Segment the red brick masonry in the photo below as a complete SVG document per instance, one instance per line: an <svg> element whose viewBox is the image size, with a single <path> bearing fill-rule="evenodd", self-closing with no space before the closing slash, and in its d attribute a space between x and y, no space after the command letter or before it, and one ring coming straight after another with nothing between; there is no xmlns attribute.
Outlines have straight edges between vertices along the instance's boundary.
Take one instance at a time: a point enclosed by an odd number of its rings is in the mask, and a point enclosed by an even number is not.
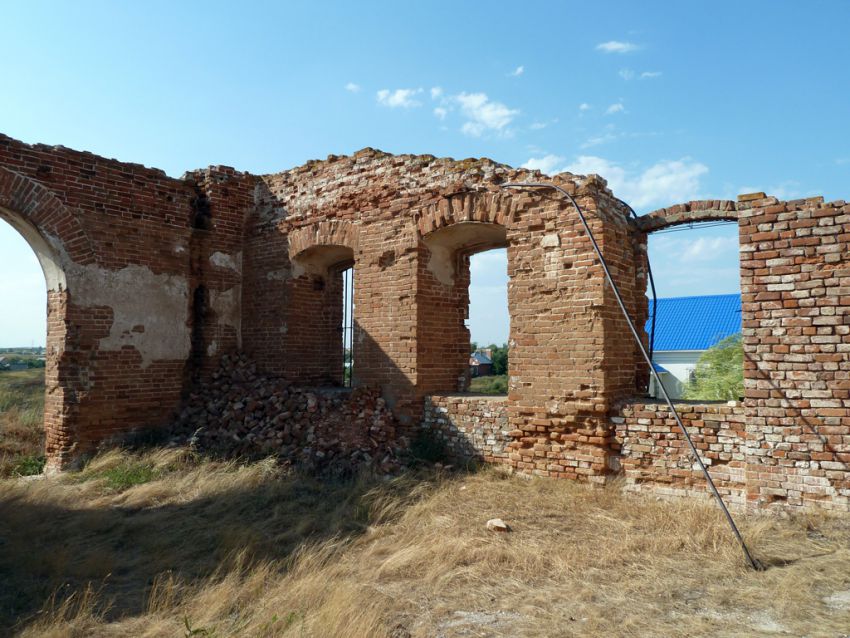
<svg viewBox="0 0 850 638"><path fill-rule="evenodd" d="M634 319L641 326L646 316L646 239L649 232L688 221L735 220L739 225L745 359L744 470L726 480L733 499L743 491L748 506L849 508L850 418L850 205L814 198L784 202L758 193L732 201L691 202L656 211L634 221L600 176L560 175L551 177L481 159L455 160L430 156L395 156L369 149L269 175L252 175L223 166L193 171L176 180L157 170L59 147L29 145L0 135L0 216L19 230L40 257L48 289L46 430L49 465L62 468L106 439L144 428L168 427L190 388L206 381L223 354L241 350L259 365L261 373L304 384L341 383L341 271L354 267L354 385L377 388L402 424L398 436L407 437L440 406L457 413L455 446L468 434L483 456L526 473L604 483L624 473L629 484L698 492L700 483L681 466L667 464L670 437L645 441L623 409L645 390L647 376L614 298L574 212L567 202L546 192L503 191L503 182L552 180L574 195L583 207ZM486 399L440 405L466 384L469 336L466 326L470 254L504 246L508 256L510 332L509 392L498 417L486 416Z"/></svg>

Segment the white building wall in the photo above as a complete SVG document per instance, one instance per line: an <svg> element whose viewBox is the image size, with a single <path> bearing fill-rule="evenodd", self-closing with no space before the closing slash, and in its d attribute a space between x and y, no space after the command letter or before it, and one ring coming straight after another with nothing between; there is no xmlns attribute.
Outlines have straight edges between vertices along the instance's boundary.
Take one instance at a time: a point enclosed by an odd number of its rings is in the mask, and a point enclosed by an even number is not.
<svg viewBox="0 0 850 638"><path fill-rule="evenodd" d="M699 358L703 354L703 350L696 351L654 351L653 360L659 365L665 368L670 374L659 373L664 386L671 398L676 399L681 397ZM650 395L657 398L661 398L660 392L655 386L654 379L651 379L649 391Z"/></svg>

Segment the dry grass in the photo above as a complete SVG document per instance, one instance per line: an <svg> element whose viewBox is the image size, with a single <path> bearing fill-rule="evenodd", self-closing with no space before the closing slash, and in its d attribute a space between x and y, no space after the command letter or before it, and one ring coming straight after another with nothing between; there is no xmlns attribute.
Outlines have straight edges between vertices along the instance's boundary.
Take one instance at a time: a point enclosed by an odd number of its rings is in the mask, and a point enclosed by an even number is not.
<svg viewBox="0 0 850 638"><path fill-rule="evenodd" d="M365 636L777 636L838 636L850 630L850 520L820 516L743 520L743 528L758 556L776 565L762 574L747 570L726 526L710 505L625 497L615 489L594 489L564 481L526 480L488 471L472 475L413 475L399 479L329 483L280 474L271 462L242 466L194 459L178 449L135 456L120 452L101 454L80 475L0 481L0 624L23 636ZM109 479L116 467L150 467L147 482L125 484ZM486 532L484 522L495 515L504 518L513 528L509 535Z"/></svg>
<svg viewBox="0 0 850 638"><path fill-rule="evenodd" d="M43 416L44 396L44 368L11 372L0 372L0 477L28 475L40 472L44 462L43 456L44 442Z"/></svg>

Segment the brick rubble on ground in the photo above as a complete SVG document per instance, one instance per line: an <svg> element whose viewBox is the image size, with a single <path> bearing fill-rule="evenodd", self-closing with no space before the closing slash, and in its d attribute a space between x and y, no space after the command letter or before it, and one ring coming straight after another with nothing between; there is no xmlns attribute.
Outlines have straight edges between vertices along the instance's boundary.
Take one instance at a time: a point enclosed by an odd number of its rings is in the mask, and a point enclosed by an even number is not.
<svg viewBox="0 0 850 638"><path fill-rule="evenodd" d="M256 365L244 355L222 356L221 366L212 376L212 381L193 391L178 418L175 430L178 440L186 441L199 451L226 456L252 459L273 456L283 462L311 471L338 474L369 468L384 473L395 472L400 466L398 458L405 444L404 437L396 436L397 422L377 389L308 388L295 386L283 380L267 377L257 372Z"/></svg>

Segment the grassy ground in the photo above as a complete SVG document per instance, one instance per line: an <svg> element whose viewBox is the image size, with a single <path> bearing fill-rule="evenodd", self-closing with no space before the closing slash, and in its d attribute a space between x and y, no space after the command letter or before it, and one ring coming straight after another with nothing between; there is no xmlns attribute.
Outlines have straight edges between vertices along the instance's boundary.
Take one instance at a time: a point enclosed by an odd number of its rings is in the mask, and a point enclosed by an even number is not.
<svg viewBox="0 0 850 638"><path fill-rule="evenodd" d="M503 394L507 394L507 375L494 375L492 376L475 377L470 380L470 391L477 393L497 395Z"/></svg>
<svg viewBox="0 0 850 638"><path fill-rule="evenodd" d="M0 480L0 631L25 636L292 636L296 637L625 636L839 636L850 632L850 519L821 516L742 519L743 529L757 555L773 567L762 573L747 570L723 520L710 504L626 497L615 488L594 489L570 482L513 478L494 471L449 475L422 472L390 481L375 479L332 484L283 474L271 463L237 464L195 459L185 451L172 449L137 455L113 451L95 458L82 472L46 478ZM499 515L512 527L511 533L488 532L485 521Z"/></svg>
<svg viewBox="0 0 850 638"><path fill-rule="evenodd" d="M44 392L44 368L10 372L6 371L0 372L0 477L28 475L40 472L44 464L43 453L44 441L43 418Z"/></svg>

